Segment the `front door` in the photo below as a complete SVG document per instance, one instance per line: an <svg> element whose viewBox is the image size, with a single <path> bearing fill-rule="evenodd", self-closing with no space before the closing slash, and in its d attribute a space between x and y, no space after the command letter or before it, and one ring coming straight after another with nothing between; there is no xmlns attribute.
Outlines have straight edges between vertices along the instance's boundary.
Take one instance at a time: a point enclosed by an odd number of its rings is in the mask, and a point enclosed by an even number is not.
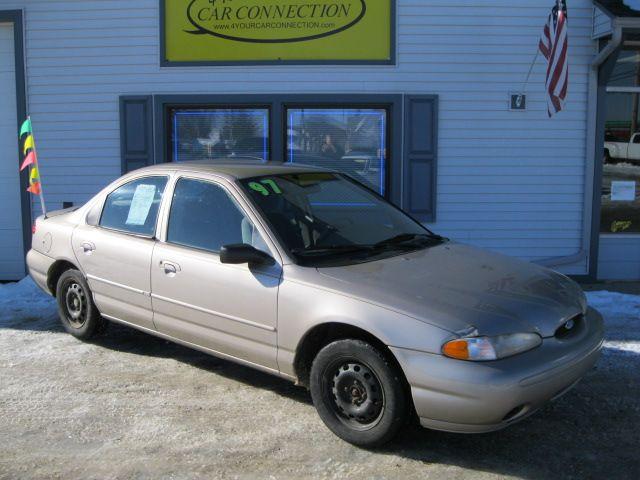
<svg viewBox="0 0 640 480"><path fill-rule="evenodd" d="M75 255L85 273L97 307L103 315L154 330L150 291L150 275L152 252L155 245L155 233L159 209L168 178L164 176L150 176L137 179L120 186L107 196L98 224L94 226L86 224L81 225L75 229L72 240Z"/></svg>
<svg viewBox="0 0 640 480"><path fill-rule="evenodd" d="M278 261L272 265L256 267L222 264L218 253L223 245L246 243L277 257L263 240L264 236L244 212L231 192L221 185L207 180L194 178L181 178L176 183L166 230L166 242L158 242L153 253L151 274L154 323L160 332L207 349L271 369L276 370L277 343L276 339L277 317L277 297L282 271Z"/></svg>

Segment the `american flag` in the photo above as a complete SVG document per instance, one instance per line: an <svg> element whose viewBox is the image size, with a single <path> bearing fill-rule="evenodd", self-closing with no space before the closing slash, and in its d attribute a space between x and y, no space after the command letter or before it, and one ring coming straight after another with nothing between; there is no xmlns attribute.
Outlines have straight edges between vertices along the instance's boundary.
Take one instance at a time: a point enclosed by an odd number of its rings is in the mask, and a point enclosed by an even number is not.
<svg viewBox="0 0 640 480"><path fill-rule="evenodd" d="M562 110L567 96L569 71L567 54L568 45L567 9L565 0L559 0L553 8L543 31L539 44L539 49L547 61L546 86L548 110L549 117Z"/></svg>

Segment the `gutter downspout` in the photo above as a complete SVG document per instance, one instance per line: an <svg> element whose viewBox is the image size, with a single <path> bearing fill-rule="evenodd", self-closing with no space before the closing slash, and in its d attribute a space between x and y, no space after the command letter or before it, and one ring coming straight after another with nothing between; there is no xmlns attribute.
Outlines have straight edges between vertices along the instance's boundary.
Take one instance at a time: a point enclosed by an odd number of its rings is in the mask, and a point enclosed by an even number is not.
<svg viewBox="0 0 640 480"><path fill-rule="evenodd" d="M600 51L592 61L589 76L589 89L587 131L587 151L585 179L585 190L584 205L589 205L594 192L588 186L593 184L593 167L595 163L595 137L589 133L595 131L595 127L597 111L597 95L598 69L619 46L622 42L622 27L614 19L612 37L608 44ZM534 263L549 267L566 265L576 263L589 258L591 231L591 215L587 215L585 209L582 245L580 251L573 255L562 257L555 257L538 260L533 262Z"/></svg>
<svg viewBox="0 0 640 480"><path fill-rule="evenodd" d="M619 47L622 42L622 27L618 23L614 21L614 28L612 33L612 37L610 41L605 47L592 61L591 66L596 71L615 50Z"/></svg>

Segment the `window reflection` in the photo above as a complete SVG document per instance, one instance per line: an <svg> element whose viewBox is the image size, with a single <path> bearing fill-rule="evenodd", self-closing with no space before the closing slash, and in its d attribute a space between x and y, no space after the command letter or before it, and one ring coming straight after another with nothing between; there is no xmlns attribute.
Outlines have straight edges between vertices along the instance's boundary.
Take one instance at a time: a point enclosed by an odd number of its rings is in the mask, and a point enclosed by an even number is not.
<svg viewBox="0 0 640 480"><path fill-rule="evenodd" d="M640 50L629 45L625 41L625 47L620 53L615 67L608 84L610 86L640 86L640 70L638 67L640 64Z"/></svg>
<svg viewBox="0 0 640 480"><path fill-rule="evenodd" d="M605 143L602 185L601 232L620 234L640 232L640 116L640 88L638 92L607 92L607 113L605 125Z"/></svg>
<svg viewBox="0 0 640 480"><path fill-rule="evenodd" d="M267 161L269 156L268 145L268 109L173 109L171 113L172 131L172 159L177 162L209 159L209 160L232 157L251 158L257 161Z"/></svg>
<svg viewBox="0 0 640 480"><path fill-rule="evenodd" d="M383 109L289 109L287 113L288 151L288 162L299 163L323 167L345 173L357 179L384 196L386 188L386 166L387 144L386 132L387 124L387 111Z"/></svg>

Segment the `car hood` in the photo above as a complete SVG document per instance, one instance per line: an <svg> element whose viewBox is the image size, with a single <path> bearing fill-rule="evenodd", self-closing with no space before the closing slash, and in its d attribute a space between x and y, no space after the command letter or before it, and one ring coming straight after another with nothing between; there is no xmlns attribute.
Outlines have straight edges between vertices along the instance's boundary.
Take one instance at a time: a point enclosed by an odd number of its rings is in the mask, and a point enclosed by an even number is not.
<svg viewBox="0 0 640 480"><path fill-rule="evenodd" d="M322 277L333 285L327 285L348 295L404 314L455 333L476 329L480 335L495 335L535 331L544 337L553 336L557 328L569 319L586 311L586 301L581 289L576 283L564 276L546 268L509 257L454 242L448 242L434 247L382 260L354 265L317 269Z"/></svg>

